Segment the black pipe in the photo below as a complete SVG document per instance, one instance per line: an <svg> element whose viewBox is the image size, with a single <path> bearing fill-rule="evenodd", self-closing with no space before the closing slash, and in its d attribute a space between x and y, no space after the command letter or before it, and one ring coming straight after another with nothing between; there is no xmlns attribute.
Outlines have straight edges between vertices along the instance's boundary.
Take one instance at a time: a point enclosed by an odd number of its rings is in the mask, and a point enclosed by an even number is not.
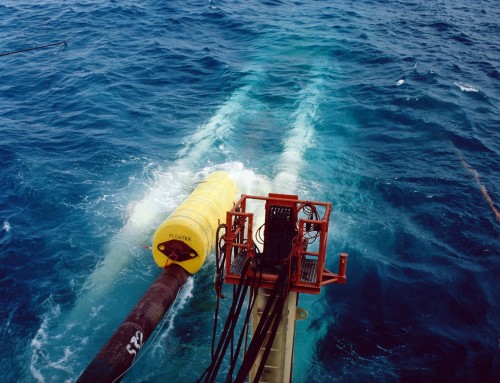
<svg viewBox="0 0 500 383"><path fill-rule="evenodd" d="M110 339L99 352L77 380L78 383L96 383L119 382L130 367L140 350L174 301L180 288L187 280L190 274L178 265L174 264L165 268L160 275L149 288L135 307L130 313Z"/></svg>

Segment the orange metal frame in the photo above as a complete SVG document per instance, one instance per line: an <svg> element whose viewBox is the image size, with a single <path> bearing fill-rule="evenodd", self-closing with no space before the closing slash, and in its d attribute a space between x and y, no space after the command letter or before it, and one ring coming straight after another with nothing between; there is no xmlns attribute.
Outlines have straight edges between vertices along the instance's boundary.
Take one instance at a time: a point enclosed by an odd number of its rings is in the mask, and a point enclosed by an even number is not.
<svg viewBox="0 0 500 383"><path fill-rule="evenodd" d="M300 200L295 195L269 194L269 197L243 195L230 211L226 215L226 233L224 237L225 245L225 282L229 284L238 284L242 276L230 271L237 255L244 254L248 257L255 258L256 254L254 249L255 243L253 236L254 213L247 212L247 204L249 200L265 202L266 214L268 205L292 207L294 215L293 219L297 227L297 235L293 241L290 254L287 259L289 263L295 258L293 274L290 279L290 291L302 293L319 294L322 286L334 283L345 283L345 277L347 254L341 253L339 261L339 271L336 275L325 268L328 227L331 210L331 203ZM320 211L324 214L318 219L311 219L299 218L300 207L305 205L314 206L318 212ZM276 274L263 272L257 276L261 281L260 286L264 288L272 288L277 278ZM316 266L314 282L301 279L302 269L306 261ZM307 246L308 234L311 227L318 233L319 244L315 246L318 251L310 251ZM250 269L248 273L254 273Z"/></svg>

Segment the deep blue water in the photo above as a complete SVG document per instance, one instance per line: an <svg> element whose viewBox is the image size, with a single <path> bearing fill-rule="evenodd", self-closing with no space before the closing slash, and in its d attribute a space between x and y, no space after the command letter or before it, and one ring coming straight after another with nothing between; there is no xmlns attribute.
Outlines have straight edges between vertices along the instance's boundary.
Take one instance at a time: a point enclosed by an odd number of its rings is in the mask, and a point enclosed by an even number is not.
<svg viewBox="0 0 500 383"><path fill-rule="evenodd" d="M321 296L301 296L301 306L309 311L309 320L298 322L294 377L295 382L498 382L500 374L500 164L500 25L500 5L495 1L303 1L75 1L47 0L39 1L3 1L0 5L0 53L65 40L65 46L0 57L0 301L2 381L11 382L51 382L74 381L159 272L146 248L157 225L186 197L194 184L214 169L227 170L239 183L241 193L296 192L301 198L331 201L335 207L330 228L328 267L336 271L338 252L349 252L347 285L326 287ZM212 263L208 263L185 287L165 323L124 382L196 381L209 361L213 309Z"/></svg>

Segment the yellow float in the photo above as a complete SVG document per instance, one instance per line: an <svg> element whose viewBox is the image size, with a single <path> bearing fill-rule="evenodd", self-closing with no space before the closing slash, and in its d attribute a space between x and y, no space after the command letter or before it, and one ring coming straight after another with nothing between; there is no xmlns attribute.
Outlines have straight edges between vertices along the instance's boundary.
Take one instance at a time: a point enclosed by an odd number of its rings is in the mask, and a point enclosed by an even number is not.
<svg viewBox="0 0 500 383"><path fill-rule="evenodd" d="M218 224L226 221L226 212L232 208L235 200L237 191L236 186L228 174L222 171L218 171L209 175L205 180L201 182L176 210L159 226L154 235L152 249L154 258L159 267L163 268L172 264L177 264L191 274L195 274L202 266L207 256L213 250Z"/></svg>

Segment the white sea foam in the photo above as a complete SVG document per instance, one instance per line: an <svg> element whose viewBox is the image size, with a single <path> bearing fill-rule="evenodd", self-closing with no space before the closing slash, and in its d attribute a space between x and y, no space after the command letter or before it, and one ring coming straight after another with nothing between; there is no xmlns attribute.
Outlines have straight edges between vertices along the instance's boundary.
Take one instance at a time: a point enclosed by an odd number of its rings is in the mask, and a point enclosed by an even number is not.
<svg viewBox="0 0 500 383"><path fill-rule="evenodd" d="M478 92L479 90L475 88L471 85L463 83L458 82L454 82L454 85L460 88L461 91L466 92Z"/></svg>
<svg viewBox="0 0 500 383"><path fill-rule="evenodd" d="M10 232L12 228L11 227L10 223L8 221L4 221L2 228L2 230L7 231L5 232Z"/></svg>
<svg viewBox="0 0 500 383"><path fill-rule="evenodd" d="M49 324L60 316L60 305L54 304L51 297L47 301L48 309L42 319L42 323L40 327L31 342L31 357L30 370L33 377L37 382L46 382L41 370L42 366L46 365L48 361L48 357L45 349L49 341Z"/></svg>
<svg viewBox="0 0 500 383"><path fill-rule="evenodd" d="M272 191L272 183L266 176L258 174L254 170L245 168L245 166L240 162L230 162L217 166L217 170L223 170L227 172L236 184L239 194L258 195L265 195Z"/></svg>
<svg viewBox="0 0 500 383"><path fill-rule="evenodd" d="M223 104L208 122L198 127L194 134L187 139L184 147L179 153L180 160L178 162L179 167L189 169L201 158L209 151L213 149L214 142L218 139L224 139L232 131L243 108L246 103L248 93L252 85L246 85L234 92L230 98Z"/></svg>
<svg viewBox="0 0 500 383"><path fill-rule="evenodd" d="M168 337L170 333L174 328L174 321L177 314L186 304L192 297L192 293L194 288L194 282L191 277L181 288L175 301L164 320L167 324L167 328L162 332L161 337L162 340ZM154 347L153 352L155 352L160 346L161 348L161 343L157 343Z"/></svg>
<svg viewBox="0 0 500 383"><path fill-rule="evenodd" d="M312 147L314 139L314 124L316 117L318 103L321 92L322 77L318 76L315 80L301 91L300 95L298 108L294 114L294 120L284 140L284 149L277 165L277 174L274 179L273 183L276 188L280 190L286 190L292 193L296 191L299 173L303 164L305 151Z"/></svg>

